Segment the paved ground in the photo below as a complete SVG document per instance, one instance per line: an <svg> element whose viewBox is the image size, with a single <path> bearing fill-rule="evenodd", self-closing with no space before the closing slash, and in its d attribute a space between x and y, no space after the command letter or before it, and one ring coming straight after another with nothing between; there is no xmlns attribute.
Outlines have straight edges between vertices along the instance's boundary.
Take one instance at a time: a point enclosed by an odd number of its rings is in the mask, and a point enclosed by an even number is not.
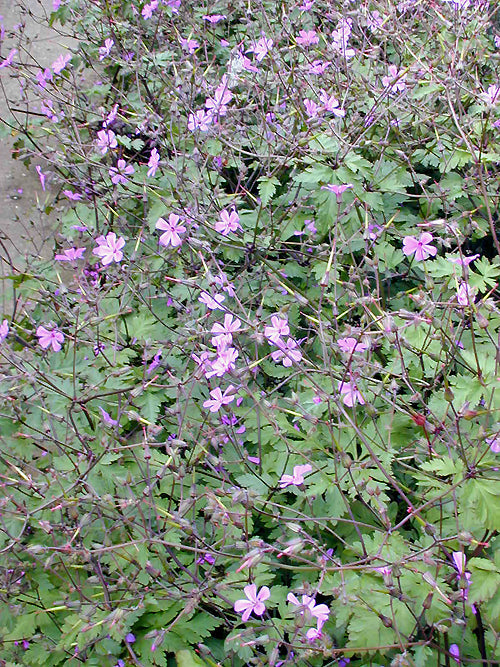
<svg viewBox="0 0 500 667"><path fill-rule="evenodd" d="M8 67L0 70L0 297L7 298L3 304L0 299L0 315L9 313L9 281L4 279L11 271L9 266L11 262L17 267L23 266L23 258L28 252L49 256L52 250L51 231L55 224L54 213L51 218L43 213L46 204L52 200L50 191L43 192L33 162L28 170L21 161L12 159L12 148L15 138L4 131L5 127L1 121L11 119L10 107L27 108L19 104L19 80L11 76ZM0 14L5 31L5 37L0 43L0 62L16 44L16 25L22 22L26 25L25 34L30 38L26 50L39 66L48 67L72 42L40 23L41 19L49 14L53 0L0 0ZM25 63L29 58L25 52L17 55Z"/></svg>

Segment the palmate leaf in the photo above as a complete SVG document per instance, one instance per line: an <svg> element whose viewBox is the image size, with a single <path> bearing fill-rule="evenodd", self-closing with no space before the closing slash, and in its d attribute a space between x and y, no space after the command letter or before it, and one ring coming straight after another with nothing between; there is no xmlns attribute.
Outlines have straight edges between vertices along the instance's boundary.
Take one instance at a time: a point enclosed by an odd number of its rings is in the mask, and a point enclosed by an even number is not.
<svg viewBox="0 0 500 667"><path fill-rule="evenodd" d="M478 530L481 528L492 530L500 530L500 496L498 493L498 481L494 480L474 479L469 479L463 486L459 492L459 508L463 524L466 529Z"/></svg>
<svg viewBox="0 0 500 667"><path fill-rule="evenodd" d="M468 601L473 604L493 598L500 588L500 569L492 562L483 558L473 558L468 563L468 568L471 573L471 583L468 596Z"/></svg>

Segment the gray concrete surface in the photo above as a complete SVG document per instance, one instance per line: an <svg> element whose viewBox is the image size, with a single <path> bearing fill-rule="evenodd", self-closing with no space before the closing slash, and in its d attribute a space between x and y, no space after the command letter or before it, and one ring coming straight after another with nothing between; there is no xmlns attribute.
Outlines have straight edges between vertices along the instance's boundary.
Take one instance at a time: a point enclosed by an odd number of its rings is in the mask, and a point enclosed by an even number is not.
<svg viewBox="0 0 500 667"><path fill-rule="evenodd" d="M17 271L26 265L26 257L33 255L51 257L53 245L51 235L57 220L57 212L47 216L44 212L45 207L54 200L49 186L43 191L34 166L42 162L34 160L28 169L20 160L11 159L13 144L19 135L7 128L5 123L12 123L12 109L26 110L32 103L20 99L20 82L8 67L0 70L0 298L0 314L9 314L11 290L8 277L13 267ZM37 66L47 67L69 47L74 47L74 42L47 25L46 20L52 7L52 0L0 0L0 14L4 29L4 38L0 43L0 62L4 60L12 48L18 47L17 38L20 23L24 26L24 48L16 56L17 60L24 63L33 63L35 72ZM13 114L21 121L23 114L18 111ZM44 166L43 171L51 171Z"/></svg>

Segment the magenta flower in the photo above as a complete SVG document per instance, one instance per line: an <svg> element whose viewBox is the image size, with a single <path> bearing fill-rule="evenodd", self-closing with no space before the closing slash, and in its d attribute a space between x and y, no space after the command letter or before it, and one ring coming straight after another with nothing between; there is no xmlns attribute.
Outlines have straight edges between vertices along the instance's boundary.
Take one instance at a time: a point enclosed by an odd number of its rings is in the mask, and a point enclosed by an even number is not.
<svg viewBox="0 0 500 667"><path fill-rule="evenodd" d="M271 49L273 45L273 40L262 36L254 45L247 50L247 53L253 52L256 60L260 63Z"/></svg>
<svg viewBox="0 0 500 667"><path fill-rule="evenodd" d="M284 474L279 481L279 487L283 489L291 485L296 485L298 486L304 484L304 474L312 471L312 466L309 464L300 465L294 466L292 475Z"/></svg>
<svg viewBox="0 0 500 667"><path fill-rule="evenodd" d="M72 248L63 250L62 254L56 254L54 258L57 261L75 261L82 258L86 248Z"/></svg>
<svg viewBox="0 0 500 667"><path fill-rule="evenodd" d="M48 68L44 69L46 70L41 70L37 72L36 77L38 82L38 86L42 89L45 89L47 85L47 82L52 81L53 77L52 71Z"/></svg>
<svg viewBox="0 0 500 667"><path fill-rule="evenodd" d="M109 149L116 148L118 144L115 133L109 129L101 129L97 134L97 145L100 150L102 155L105 155Z"/></svg>
<svg viewBox="0 0 500 667"><path fill-rule="evenodd" d="M211 340L212 344L217 348L230 345L232 342L232 334L240 329L241 323L239 319L235 318L230 313L226 313L224 317L224 324L216 323L213 326L211 332L215 334Z"/></svg>
<svg viewBox="0 0 500 667"><path fill-rule="evenodd" d="M82 195L78 193L75 193L70 190L63 190L63 194L69 199L73 201L78 201L82 199Z"/></svg>
<svg viewBox="0 0 500 667"><path fill-rule="evenodd" d="M109 174L111 178L112 183L116 185L120 184L126 184L130 180L126 177L131 175L136 171L132 165L128 165L124 159L119 159L117 163L117 167L111 167L109 170Z"/></svg>
<svg viewBox="0 0 500 667"><path fill-rule="evenodd" d="M154 177L158 168L160 160L160 155L157 149L153 148L151 152L150 157L148 163L149 168L147 172L147 177Z"/></svg>
<svg viewBox="0 0 500 667"><path fill-rule="evenodd" d="M119 106L118 103L116 103L103 121L102 125L104 129L107 129L113 123L117 116Z"/></svg>
<svg viewBox="0 0 500 667"><path fill-rule="evenodd" d="M213 15L204 15L203 14L202 19L212 24L216 24L223 20L227 18L226 15L215 14Z"/></svg>
<svg viewBox="0 0 500 667"><path fill-rule="evenodd" d="M340 202L343 193L348 189L353 188L353 184L349 183L350 184L335 185L337 184L328 184L320 187L321 189L326 190L333 192L336 196L338 202Z"/></svg>
<svg viewBox="0 0 500 667"><path fill-rule="evenodd" d="M318 117L321 107L317 103L312 100L306 98L304 101L304 106L309 119L311 120Z"/></svg>
<svg viewBox="0 0 500 667"><path fill-rule="evenodd" d="M288 338L285 343L283 340L273 341L275 345L277 345L279 349L271 353L271 358L276 362L282 360L283 367L291 367L295 361L296 364L302 360L302 355L297 342L291 338Z"/></svg>
<svg viewBox="0 0 500 667"><path fill-rule="evenodd" d="M152 16L154 11L158 8L158 4L159 4L158 0L152 0L151 2L145 5L144 6L141 12L142 15L145 20L150 19Z"/></svg>
<svg viewBox="0 0 500 667"><path fill-rule="evenodd" d="M281 336L289 335L290 331L287 318L276 314L276 315L271 316L271 325L266 325L264 332L265 337L275 344L281 339Z"/></svg>
<svg viewBox="0 0 500 667"><path fill-rule="evenodd" d="M72 54L68 53L64 55L61 54L51 65L53 71L56 75L61 73L71 59L71 55Z"/></svg>
<svg viewBox="0 0 500 667"><path fill-rule="evenodd" d="M101 61L110 55L111 50L114 45L114 40L108 37L105 41L103 46L99 47L99 60Z"/></svg>
<svg viewBox="0 0 500 667"><path fill-rule="evenodd" d="M175 248L182 244L182 240L179 235L186 232L186 227L179 223L181 219L179 215L170 212L168 220L160 217L155 225L156 229L165 230L163 234L160 237L159 241L160 245L167 247L169 245Z"/></svg>
<svg viewBox="0 0 500 667"><path fill-rule="evenodd" d="M330 66L331 62L325 62L321 60L316 60L311 63L307 73L311 74L320 75L324 73L326 69Z"/></svg>
<svg viewBox="0 0 500 667"><path fill-rule="evenodd" d="M459 648L457 644L451 644L449 647L449 652L453 659L457 664L460 664L460 652Z"/></svg>
<svg viewBox="0 0 500 667"><path fill-rule="evenodd" d="M1 63L0 64L0 69L10 66L13 62L14 56L17 54L18 50L14 48L10 51L5 60Z"/></svg>
<svg viewBox="0 0 500 667"><path fill-rule="evenodd" d="M198 47L199 49L199 44L198 40L181 38L180 40L181 46L184 50L185 50L191 55L195 52Z"/></svg>
<svg viewBox="0 0 500 667"><path fill-rule="evenodd" d="M101 236L96 239L98 247L93 250L93 253L101 258L103 266L107 266L113 262L119 263L123 257L121 250L125 244L125 241L123 237L118 238L114 232L110 232L105 236L107 237Z"/></svg>
<svg viewBox="0 0 500 667"><path fill-rule="evenodd" d="M428 232L423 232L418 239L411 236L404 237L403 242L403 253L407 256L414 254L416 261L422 261L426 259L430 256L434 256L437 254L437 250L434 246L430 245L434 237Z"/></svg>
<svg viewBox="0 0 500 667"><path fill-rule="evenodd" d="M208 131L213 121L213 116L209 113L204 110L199 110L195 112L190 114L188 118L188 129L193 132L197 130L204 132Z"/></svg>
<svg viewBox="0 0 500 667"><path fill-rule="evenodd" d="M236 360L239 354L235 347L229 347L227 348L219 348L217 357L211 364L211 369L205 372L205 377L208 379L214 376L221 377L229 371L234 369Z"/></svg>
<svg viewBox="0 0 500 667"><path fill-rule="evenodd" d="M500 439L499 435L494 437L486 439L486 443L489 445L490 449L493 453L500 453Z"/></svg>
<svg viewBox="0 0 500 667"><path fill-rule="evenodd" d="M100 406L98 406L101 412L103 420L107 425L113 426L117 425L119 422L111 417L109 413Z"/></svg>
<svg viewBox="0 0 500 667"><path fill-rule="evenodd" d="M213 297L206 292L202 292L198 300L203 303L211 310L215 310L217 309L224 310L224 307L220 306L225 299L225 296L221 294L215 294Z"/></svg>
<svg viewBox="0 0 500 667"><path fill-rule="evenodd" d="M457 264L464 267L468 266L468 265L480 256L479 254L475 254L471 256L447 257L447 260L455 264Z"/></svg>
<svg viewBox="0 0 500 667"><path fill-rule="evenodd" d="M406 74L403 70L399 71L396 65L390 65L388 68L388 75L382 77L382 85L388 89L389 94L394 94L405 91L406 86Z"/></svg>
<svg viewBox="0 0 500 667"><path fill-rule="evenodd" d="M220 219L216 221L214 226L216 231L226 236L230 233L241 229L241 226L239 222L239 216L234 208L230 213L226 210L222 210L220 214Z"/></svg>
<svg viewBox="0 0 500 667"><path fill-rule="evenodd" d="M288 593L287 597L287 601L296 606L300 607L300 614L303 615L308 612L320 622L322 626L329 618L330 611L327 605L323 604L316 604L315 599L307 595L302 595L302 599L301 603L293 593Z"/></svg>
<svg viewBox="0 0 500 667"><path fill-rule="evenodd" d="M52 348L55 353L61 350L62 343L64 342L64 334L55 327L53 329L49 330L42 326L39 326L36 331L36 335L38 336L40 346L44 349Z"/></svg>
<svg viewBox="0 0 500 667"><path fill-rule="evenodd" d="M349 354L357 353L358 352L362 352L369 348L369 344L356 340L355 338L349 337L347 338L342 338L337 340L337 343L342 352Z"/></svg>
<svg viewBox="0 0 500 667"><path fill-rule="evenodd" d="M267 586L263 586L257 594L256 584L251 584L244 587L244 591L246 599L237 600L234 605L234 610L238 613L242 612L242 621L246 623L252 612L257 616L262 616L266 610L264 603L270 596L270 591Z"/></svg>
<svg viewBox="0 0 500 667"><path fill-rule="evenodd" d="M45 183L46 177L44 173L42 171L40 166L38 164L35 168L38 174L41 185L43 191L45 191Z"/></svg>
<svg viewBox="0 0 500 667"><path fill-rule="evenodd" d="M205 105L207 111L212 117L217 115L222 116L226 115L227 111L227 104L232 100L233 96L232 92L228 88L227 76L224 76L220 84L216 89L212 98L207 98Z"/></svg>
<svg viewBox="0 0 500 667"><path fill-rule="evenodd" d="M339 382L338 386L338 390L342 397L342 401L345 405L349 407L353 407L357 403L364 406L365 402L354 380L349 381L351 382Z"/></svg>
<svg viewBox="0 0 500 667"><path fill-rule="evenodd" d="M325 110L332 113L336 116L341 118L345 116L345 110L340 108L338 100L332 95L329 95L325 90L321 90L320 93L319 98L323 105Z"/></svg>
<svg viewBox="0 0 500 667"><path fill-rule="evenodd" d="M227 405L231 403L237 396L233 393L234 387L233 385L229 385L229 387L222 393L221 389L217 388L209 392L212 398L207 400L203 403L203 407L208 408L210 412L218 412L223 405Z"/></svg>
<svg viewBox="0 0 500 667"><path fill-rule="evenodd" d="M488 88L487 92L482 93L479 97L488 105L493 106L500 102L500 85L491 84Z"/></svg>
<svg viewBox="0 0 500 667"><path fill-rule="evenodd" d="M305 31L307 30L300 30L296 41L299 46L307 47L318 44L320 38L314 30Z"/></svg>
<svg viewBox="0 0 500 667"><path fill-rule="evenodd" d="M9 332L9 324L7 319L4 319L2 323L0 325L0 343L3 343L7 337Z"/></svg>

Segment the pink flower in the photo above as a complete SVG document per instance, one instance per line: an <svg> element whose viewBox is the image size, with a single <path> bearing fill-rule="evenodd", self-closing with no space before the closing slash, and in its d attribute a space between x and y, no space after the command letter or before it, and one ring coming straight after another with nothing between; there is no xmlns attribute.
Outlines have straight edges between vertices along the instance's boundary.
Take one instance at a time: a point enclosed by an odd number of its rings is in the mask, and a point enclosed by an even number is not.
<svg viewBox="0 0 500 667"><path fill-rule="evenodd" d="M69 199L73 201L78 201L82 199L82 195L78 193L75 193L69 190L63 190L63 194Z"/></svg>
<svg viewBox="0 0 500 667"><path fill-rule="evenodd" d="M335 185L337 184L328 184L324 186L321 186L321 189L326 190L333 192L336 196L339 203L343 193L348 189L353 188L353 184L349 183L350 184Z"/></svg>
<svg viewBox="0 0 500 667"><path fill-rule="evenodd" d="M230 393L234 390L234 385L229 385L229 387L222 393L220 388L217 388L209 392L212 398L207 400L203 403L203 407L208 408L210 412L218 412L223 405L228 405L235 399L236 395L234 393Z"/></svg>
<svg viewBox="0 0 500 667"><path fill-rule="evenodd" d="M148 168L147 177L154 177L158 168L160 160L160 155L156 148L153 148L151 152L148 164L149 170Z"/></svg>
<svg viewBox="0 0 500 667"><path fill-rule="evenodd" d="M351 337L346 338L337 339L337 343L342 352L349 354L352 354L358 352L362 352L369 348L368 344L357 340Z"/></svg>
<svg viewBox="0 0 500 667"><path fill-rule="evenodd" d="M493 453L500 453L500 439L499 435L494 437L486 439L486 443L489 445L490 449Z"/></svg>
<svg viewBox="0 0 500 667"><path fill-rule="evenodd" d="M186 227L180 224L180 216L170 212L168 220L160 217L155 225L156 229L165 230L163 234L160 237L159 241L160 245L165 246L171 245L173 247L181 246L182 240L179 235L186 232Z"/></svg>
<svg viewBox="0 0 500 667"><path fill-rule="evenodd" d="M189 54L193 54L199 46L199 42L197 41L198 40L181 38L180 40L181 46L184 50L187 50Z"/></svg>
<svg viewBox="0 0 500 667"><path fill-rule="evenodd" d="M270 596L270 591L267 586L263 586L257 594L256 584L251 584L244 587L244 592L247 599L241 599L236 601L234 605L234 610L239 613L243 612L241 621L246 622L252 612L257 616L262 616L266 610L264 603Z"/></svg>
<svg viewBox="0 0 500 667"><path fill-rule="evenodd" d="M111 426L117 425L119 422L111 417L109 413L100 406L98 406L103 418L103 421L107 424Z"/></svg>
<svg viewBox="0 0 500 667"><path fill-rule="evenodd" d="M279 349L271 353L272 360L276 362L282 360L283 367L291 367L295 361L297 364L302 358L302 354L296 341L289 337L284 343L281 339L273 343L278 346Z"/></svg>
<svg viewBox="0 0 500 667"><path fill-rule="evenodd" d="M460 652L459 648L457 644L451 644L449 647L449 652L453 659L457 664L460 664Z"/></svg>
<svg viewBox="0 0 500 667"><path fill-rule="evenodd" d="M7 337L9 332L9 327L8 320L4 319L2 323L0 325L0 343L3 343Z"/></svg>
<svg viewBox="0 0 500 667"><path fill-rule="evenodd" d="M64 341L64 334L55 327L53 329L49 330L42 326L39 326L36 331L36 334L39 338L39 343L42 348L45 349L49 348L51 346L54 352L57 352L61 350L61 345Z"/></svg>
<svg viewBox="0 0 500 667"><path fill-rule="evenodd" d="M321 109L321 108L317 103L312 100L306 98L304 101L304 106L309 119L313 119L317 117Z"/></svg>
<svg viewBox="0 0 500 667"><path fill-rule="evenodd" d="M317 233L317 229L315 226L315 222L316 221L307 219L308 220L304 220L304 225L308 232L313 235Z"/></svg>
<svg viewBox="0 0 500 667"><path fill-rule="evenodd" d="M35 168L38 174L40 180L41 186L43 191L45 191L45 183L46 177L43 173L40 166L38 164Z"/></svg>
<svg viewBox="0 0 500 667"><path fill-rule="evenodd" d="M14 48L15 49L11 49L11 50L4 61L0 64L0 69L10 66L13 62L14 56L17 54L18 50Z"/></svg>
<svg viewBox="0 0 500 667"><path fill-rule="evenodd" d="M306 637L309 642L313 642L322 637L321 627L315 627L317 628L312 628L308 629L306 633Z"/></svg>
<svg viewBox="0 0 500 667"><path fill-rule="evenodd" d="M110 55L111 50L114 45L114 40L108 37L105 41L103 46L99 47L99 60L101 61Z"/></svg>
<svg viewBox="0 0 500 667"><path fill-rule="evenodd" d="M232 100L233 96L232 92L228 88L227 76L224 76L220 84L216 89L212 98L207 98L205 105L207 111L212 117L217 115L222 116L226 115L227 111L227 104Z"/></svg>
<svg viewBox="0 0 500 667"><path fill-rule="evenodd" d="M236 360L239 355L238 351L232 347L226 348L219 348L217 357L211 364L211 369L205 372L205 377L208 379L214 376L221 377L229 371L234 369Z"/></svg>
<svg viewBox="0 0 500 667"><path fill-rule="evenodd" d="M465 257L467 256L462 256L451 258L453 257L447 257L447 260L455 264L465 267L467 266L481 255L477 254L476 254L471 256Z"/></svg>
<svg viewBox="0 0 500 667"><path fill-rule="evenodd" d="M300 614L303 615L308 612L320 622L321 626L328 620L330 611L326 604L319 604L317 605L314 598L307 595L302 595L302 601L301 603L293 593L289 593L287 596L287 601L296 606L301 607Z"/></svg>
<svg viewBox="0 0 500 667"><path fill-rule="evenodd" d="M206 292L202 292L198 300L203 303L211 310L215 310L217 309L224 310L224 307L220 306L225 299L225 296L221 294L215 294L213 297Z"/></svg>
<svg viewBox="0 0 500 667"><path fill-rule="evenodd" d="M457 300L459 304L463 306L467 306L475 302L475 296L474 292L468 284L462 281L457 290Z"/></svg>
<svg viewBox="0 0 500 667"><path fill-rule="evenodd" d="M395 65L389 65L388 70L389 74L383 77L382 78L382 84L384 88L388 88L388 93L394 94L405 91L406 85L406 74L403 70L399 71Z"/></svg>
<svg viewBox="0 0 500 667"><path fill-rule="evenodd" d="M364 406L365 402L354 380L349 381L351 382L339 382L338 386L338 390L340 393L342 398L342 402L349 407L353 407L357 403Z"/></svg>
<svg viewBox="0 0 500 667"><path fill-rule="evenodd" d="M226 313L224 317L224 324L216 323L213 326L211 332L217 335L212 337L211 341L214 346L218 347L230 345L232 342L232 334L240 329L241 323L239 319L235 318L230 313Z"/></svg>
<svg viewBox="0 0 500 667"><path fill-rule="evenodd" d="M344 117L346 113L344 109L339 108L339 103L337 99L332 95L330 96L326 91L322 90L320 92L319 98L323 105L325 110L333 114L338 117Z"/></svg>
<svg viewBox="0 0 500 667"><path fill-rule="evenodd" d="M195 112L190 114L188 118L188 129L193 132L198 129L203 132L209 131L209 128L213 121L213 116L209 113L204 110L199 110Z"/></svg>
<svg viewBox="0 0 500 667"><path fill-rule="evenodd" d="M256 60L260 63L271 49L273 45L273 40L262 36L251 48L247 50L247 53L253 52Z"/></svg>
<svg viewBox="0 0 500 667"><path fill-rule="evenodd" d="M289 335L290 331L287 318L279 315L272 315L271 318L271 325L266 325L264 332L265 337L275 344L280 340L281 336Z"/></svg>
<svg viewBox="0 0 500 667"><path fill-rule="evenodd" d="M239 216L234 208L230 213L226 210L221 211L219 220L214 223L215 230L225 236L227 236L230 232L234 232L241 229L241 226L239 222Z"/></svg>
<svg viewBox="0 0 500 667"><path fill-rule="evenodd" d="M300 30L299 35L296 39L296 41L299 46L308 47L312 45L318 44L320 38L314 30L305 31L307 30Z"/></svg>
<svg viewBox="0 0 500 667"><path fill-rule="evenodd" d="M66 55L61 55L53 62L51 67L53 71L56 75L61 73L71 59L71 53L64 54Z"/></svg>
<svg viewBox="0 0 500 667"><path fill-rule="evenodd" d="M329 67L331 63L329 62L325 62L320 60L316 60L311 63L311 64L308 70L308 73L312 74L319 75L323 74L325 70Z"/></svg>
<svg viewBox="0 0 500 667"><path fill-rule="evenodd" d="M488 88L487 92L482 93L479 97L487 104L491 106L495 105L500 102L500 85L491 84Z"/></svg>
<svg viewBox="0 0 500 667"><path fill-rule="evenodd" d="M107 129L113 123L117 116L119 106L118 103L116 103L103 121L102 125L104 129Z"/></svg>
<svg viewBox="0 0 500 667"><path fill-rule="evenodd" d="M304 484L304 474L312 471L312 466L309 464L300 465L294 466L292 475L284 474L279 481L279 487L283 489L291 485L296 485L298 486Z"/></svg>
<svg viewBox="0 0 500 667"><path fill-rule="evenodd" d="M437 254L437 250L434 246L430 245L434 237L428 232L423 232L418 240L417 238L410 236L403 237L403 253L407 256L415 253L415 261L422 261L426 259L430 256L434 256Z"/></svg>
<svg viewBox="0 0 500 667"><path fill-rule="evenodd" d="M145 5L144 6L141 12L142 15L145 20L149 19L152 17L153 13L158 7L158 0L152 0L151 2Z"/></svg>
<svg viewBox="0 0 500 667"><path fill-rule="evenodd" d="M112 183L116 185L121 183L122 184L126 184L128 180L127 176L131 175L136 171L132 165L127 165L125 159L119 159L117 163L117 167L111 167L109 170L109 174L111 178Z"/></svg>
<svg viewBox="0 0 500 667"><path fill-rule="evenodd" d="M103 266L107 266L113 262L119 263L123 257L121 250L125 244L125 241L123 237L118 238L114 232L110 232L105 236L107 237L101 236L96 239L98 247L93 250L93 253L101 258Z"/></svg>
<svg viewBox="0 0 500 667"><path fill-rule="evenodd" d="M42 89L45 89L47 85L47 82L52 80L53 76L52 71L48 68L44 69L46 70L41 70L37 72L36 77L38 82L38 86Z"/></svg>
<svg viewBox="0 0 500 667"><path fill-rule="evenodd" d="M62 254L56 254L54 258L57 261L75 261L82 258L86 248L71 248L69 249L65 249Z"/></svg>
<svg viewBox="0 0 500 667"><path fill-rule="evenodd" d="M227 15L214 14L216 15L206 15L202 16L202 19L212 24L216 24L228 17L225 16Z"/></svg>
<svg viewBox="0 0 500 667"><path fill-rule="evenodd" d="M117 141L115 133L111 130L107 129L101 129L97 134L97 145L101 151L101 154L104 155L107 153L108 149L117 148Z"/></svg>

